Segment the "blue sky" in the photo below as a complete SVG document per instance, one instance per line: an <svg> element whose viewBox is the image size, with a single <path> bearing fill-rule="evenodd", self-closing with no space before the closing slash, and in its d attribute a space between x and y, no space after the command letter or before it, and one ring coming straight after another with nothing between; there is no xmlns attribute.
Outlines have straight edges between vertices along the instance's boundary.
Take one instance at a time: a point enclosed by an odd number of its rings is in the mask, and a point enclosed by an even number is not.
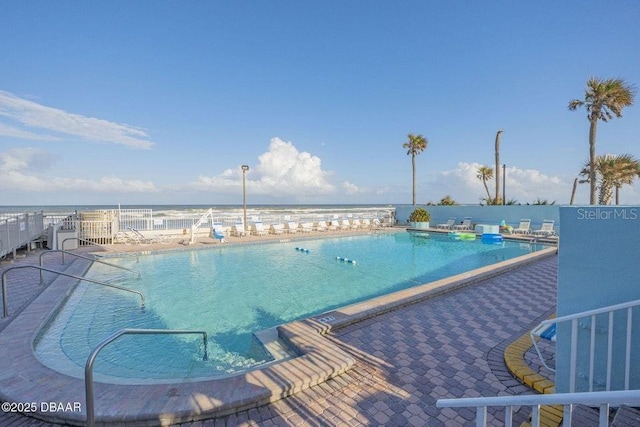
<svg viewBox="0 0 640 427"><path fill-rule="evenodd" d="M429 141L428 149L417 157L417 203L436 202L447 194L460 203L477 203L487 194L475 174L479 165L493 166L495 133L502 128L501 161L507 165L506 198L529 204L540 198L568 204L573 180L588 157L588 124L585 111L570 112L566 106L571 99L582 98L588 77L619 77L640 86L640 1L521 1L336 1L314 2L286 1L140 1L48 2L26 0L3 3L0 24L0 205L29 204L242 204L242 164L247 164L247 202L251 203L411 203L411 160L402 147L409 133L423 134ZM638 100L622 116L598 127L597 154L631 154L640 158L640 104ZM640 204L640 188L626 187L621 191L621 203ZM576 203L588 203L588 185L579 186Z"/></svg>

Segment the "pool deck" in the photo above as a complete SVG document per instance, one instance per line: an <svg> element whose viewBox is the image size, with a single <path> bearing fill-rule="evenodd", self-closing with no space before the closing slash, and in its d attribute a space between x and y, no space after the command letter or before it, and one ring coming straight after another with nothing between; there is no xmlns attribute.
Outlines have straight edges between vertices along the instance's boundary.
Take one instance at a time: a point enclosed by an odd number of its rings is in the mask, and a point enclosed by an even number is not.
<svg viewBox="0 0 640 427"><path fill-rule="evenodd" d="M295 346L301 356L256 371L222 380L155 385L131 386L97 383L96 388L98 420L114 425L323 425L466 425L475 418L472 410L437 409L434 402L440 398L510 395L534 392L510 375L503 358L507 347L555 310L557 258L551 250L532 258L524 266L506 265L501 274L489 271L432 284L336 310L315 318L284 325L279 330L280 336ZM47 273L41 294L34 269L12 271L9 287L10 318L0 320L0 401L41 402L80 403L81 412L60 414L47 411L36 414L45 421L7 412L0 412L0 426L43 426L63 422L82 424L86 416L83 380L59 374L36 361L32 349L34 334L49 314L51 304L57 304L70 284ZM13 266L38 263L38 250L12 264L0 263L0 271ZM174 249L174 245L138 247L137 251ZM86 266L76 260L70 267L80 274ZM266 239L252 236L236 240L247 242ZM489 416L501 419L503 412L500 408ZM199 239L197 245L221 244ZM526 415L518 412L515 419L526 420ZM294 236L276 236L279 241Z"/></svg>

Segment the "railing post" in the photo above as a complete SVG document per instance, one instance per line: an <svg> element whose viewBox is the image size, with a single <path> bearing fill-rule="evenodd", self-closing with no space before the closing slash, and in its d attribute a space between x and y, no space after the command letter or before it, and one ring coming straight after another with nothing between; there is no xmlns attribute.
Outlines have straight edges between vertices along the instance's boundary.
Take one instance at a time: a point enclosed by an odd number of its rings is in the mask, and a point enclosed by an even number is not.
<svg viewBox="0 0 640 427"><path fill-rule="evenodd" d="M7 296L6 283L6 270L5 270L2 275L2 291L3 311L3 318L8 316Z"/></svg>
<svg viewBox="0 0 640 427"><path fill-rule="evenodd" d="M480 406L476 408L476 427L486 427L487 406Z"/></svg>

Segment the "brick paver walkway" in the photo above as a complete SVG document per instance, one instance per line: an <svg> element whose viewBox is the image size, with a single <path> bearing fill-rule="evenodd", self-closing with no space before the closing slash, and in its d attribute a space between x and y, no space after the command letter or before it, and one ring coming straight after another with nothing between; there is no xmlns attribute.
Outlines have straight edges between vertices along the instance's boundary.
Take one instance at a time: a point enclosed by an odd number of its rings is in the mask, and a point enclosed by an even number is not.
<svg viewBox="0 0 640 427"><path fill-rule="evenodd" d="M192 426L224 426L247 425L276 426L348 426L367 425L404 426L451 426L474 425L474 411L467 409L456 410L435 408L436 399L444 398L489 396L531 393L507 373L501 356L507 345L550 314L555 308L557 257L550 257L502 275L454 292L384 314L333 332L329 338L357 358L357 366L345 374L280 401L220 419L188 424ZM19 415L0 413L0 426L44 426L51 425ZM503 409L489 410L489 425L503 417ZM519 412L514 416L517 422L524 421L529 414Z"/></svg>

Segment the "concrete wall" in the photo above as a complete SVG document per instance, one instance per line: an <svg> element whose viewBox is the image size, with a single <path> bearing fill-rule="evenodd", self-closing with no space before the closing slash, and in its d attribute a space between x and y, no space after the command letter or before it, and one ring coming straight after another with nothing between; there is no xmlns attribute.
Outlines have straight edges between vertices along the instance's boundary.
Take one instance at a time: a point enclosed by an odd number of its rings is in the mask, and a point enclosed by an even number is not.
<svg viewBox="0 0 640 427"><path fill-rule="evenodd" d="M464 217L471 217L474 224L492 224L497 225L503 220L509 225L517 227L521 219L527 218L532 220L531 225L531 229L539 229L543 220L550 219L555 221L554 228L559 235L560 228L559 205L518 205L496 206L463 205L457 206L436 206L416 205L416 207L422 207L430 212L432 218L430 223L433 228L436 224L446 223L448 218L455 217L457 223L461 223ZM396 219L399 224L406 224L408 218L415 207L410 205L398 205L396 208Z"/></svg>
<svg viewBox="0 0 640 427"><path fill-rule="evenodd" d="M557 315L561 316L634 300L640 299L640 206L597 206L569 207L559 208L562 233L558 261ZM556 349L556 386L558 392L567 392L569 388L570 347L568 326L559 328ZM609 323L605 317L598 317L596 321L596 341L598 349L594 377L597 383L604 383L606 378L606 329ZM624 357L624 336L614 334L614 348L613 389L621 389ZM632 390L640 387L640 339L636 339L632 352ZM583 355L588 353L590 319L580 320L578 347ZM578 358L577 369L578 377L576 381L577 391L585 391L586 381L579 379L589 373L589 361L585 355ZM640 310L636 309L634 313L633 335L640 338ZM614 320L614 328L621 328L626 333L626 314Z"/></svg>

